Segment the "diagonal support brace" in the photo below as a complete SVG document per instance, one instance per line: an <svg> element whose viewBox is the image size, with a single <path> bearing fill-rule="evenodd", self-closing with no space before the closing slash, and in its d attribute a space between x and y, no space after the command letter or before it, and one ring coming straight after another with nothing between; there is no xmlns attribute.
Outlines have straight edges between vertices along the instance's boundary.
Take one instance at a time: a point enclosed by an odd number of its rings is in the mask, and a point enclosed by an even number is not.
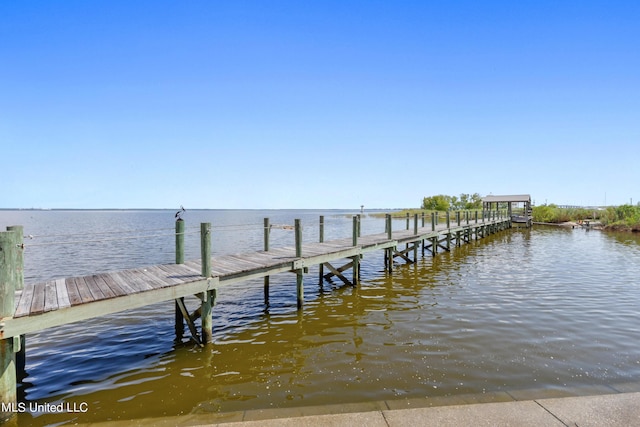
<svg viewBox="0 0 640 427"><path fill-rule="evenodd" d="M199 346L204 347L200 339L192 317L189 313L184 303L184 298L176 298L176 304L180 310L189 328L192 337Z"/></svg>

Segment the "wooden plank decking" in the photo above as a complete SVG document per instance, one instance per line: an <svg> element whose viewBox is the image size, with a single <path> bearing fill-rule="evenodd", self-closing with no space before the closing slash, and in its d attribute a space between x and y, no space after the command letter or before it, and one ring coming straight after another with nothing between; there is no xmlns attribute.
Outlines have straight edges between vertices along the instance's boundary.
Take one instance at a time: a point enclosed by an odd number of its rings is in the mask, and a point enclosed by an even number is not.
<svg viewBox="0 0 640 427"><path fill-rule="evenodd" d="M212 257L210 278L201 276L201 261L188 261L183 264L166 264L113 272L61 279L26 286L24 290L16 295L16 309L13 317L0 319L0 339L35 332L46 328L149 305L211 290L220 286L289 271L299 271L308 267L340 259L353 257L377 250L392 248L402 244L410 244L445 235L453 235L468 229L474 230L497 224L505 223L509 219L495 219L484 222L471 222L447 228L445 224L438 225L434 231L430 225L418 229L417 233L413 230L394 231L390 240L386 233L359 237L354 247L352 238L339 239L321 243L306 243L302 245L302 257L296 257L295 247L274 248L267 251L261 251Z"/></svg>

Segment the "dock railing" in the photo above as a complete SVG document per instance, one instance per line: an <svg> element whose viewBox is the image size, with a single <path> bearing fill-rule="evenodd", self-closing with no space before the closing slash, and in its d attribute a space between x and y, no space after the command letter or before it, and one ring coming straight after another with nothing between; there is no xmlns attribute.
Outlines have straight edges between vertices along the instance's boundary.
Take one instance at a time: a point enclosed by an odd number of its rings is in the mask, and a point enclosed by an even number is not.
<svg viewBox="0 0 640 427"><path fill-rule="evenodd" d="M293 231L293 248L272 248L271 231L275 226L265 217L262 230L263 249L239 255L212 256L212 223L200 223L200 262L185 261L185 222L179 218L175 224L175 263L102 274L106 277L99 284L95 275L62 279L31 285L24 291L23 227L13 226L0 233L0 394L4 409L16 404L16 383L24 369L25 334L55 326L175 299L176 335L181 336L186 321L194 339L201 345L212 342L212 310L216 300L218 285L264 277L265 304L269 303L269 275L284 272L296 273L297 308L302 309L304 296L303 277L309 266L318 266L321 281L334 276L351 286L360 281L360 259L365 252L384 249L386 270L391 273L395 257L410 263L416 262L419 248L430 250L434 257L439 247L450 251L454 239L457 246L470 242L474 232L476 239L510 227L507 211L470 211L406 215L401 218L385 215L385 233L362 236L362 216L351 216L351 236L325 242L325 223L323 215L319 220L319 240L312 244L303 242L301 219L281 228ZM197 313L188 313L182 298L194 294L201 301ZM394 230L393 219L405 221L405 229ZM78 299L80 287L93 300ZM330 263L340 259L349 259L344 266L334 266ZM201 320L201 334L197 333L194 321L198 316ZM352 281L342 273L353 270ZM69 285L77 292L74 301ZM109 286L115 286L121 293L112 292ZM12 415L3 412L0 418ZM21 306L26 311L18 315ZM29 294L33 299L25 300Z"/></svg>

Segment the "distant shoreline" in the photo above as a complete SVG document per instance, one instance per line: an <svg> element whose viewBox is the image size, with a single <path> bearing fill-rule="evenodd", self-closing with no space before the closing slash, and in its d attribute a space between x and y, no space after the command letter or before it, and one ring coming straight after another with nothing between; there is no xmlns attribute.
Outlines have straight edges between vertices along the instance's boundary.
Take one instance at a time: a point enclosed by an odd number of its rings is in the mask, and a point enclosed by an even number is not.
<svg viewBox="0 0 640 427"><path fill-rule="evenodd" d="M179 208L0 208L0 211L40 211L44 212L53 211L175 211ZM360 208L191 208L190 211L356 211L360 212ZM372 208L363 210L365 213L370 212L388 212L400 210L403 208Z"/></svg>

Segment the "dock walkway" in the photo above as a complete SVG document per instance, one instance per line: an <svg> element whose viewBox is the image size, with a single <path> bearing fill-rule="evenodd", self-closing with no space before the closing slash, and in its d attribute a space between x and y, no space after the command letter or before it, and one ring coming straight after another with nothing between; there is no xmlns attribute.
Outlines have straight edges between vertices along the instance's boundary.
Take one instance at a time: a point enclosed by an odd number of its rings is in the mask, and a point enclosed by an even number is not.
<svg viewBox="0 0 640 427"><path fill-rule="evenodd" d="M493 211L471 219L468 212L464 220L457 211L455 221L451 221L448 212L446 223L438 224L432 215L431 224L418 226L418 216L414 215L414 226L411 230L408 215L406 230L392 230L391 216L387 214L386 233L360 236L359 217L354 217L352 237L323 242L322 232L318 243L303 243L301 227L296 219L295 246L269 249L267 232L265 232L265 250L211 257L210 224L201 224L201 260L195 260L59 279L21 286L16 273L22 266L6 264L11 260L17 260L22 236L18 239L13 231L0 232L0 251L6 255L0 261L3 312L0 316L0 344L10 347L4 354L21 353L24 361L24 335L49 328L172 300L176 301L176 332L180 337L186 322L195 341L202 345L212 339L211 312L218 289L246 280L264 278L265 303L268 301L269 276L285 272L295 272L298 308L303 306L303 277L310 267L319 266L321 279L335 277L348 284L356 284L359 279L359 261L364 254L380 250L385 250L385 268L391 272L396 257L410 264L418 259L418 250L430 251L433 256L441 249L447 251L454 245L458 246L510 227L512 219L503 212ZM196 295L201 301L201 307L193 313L187 312L183 297ZM10 378L4 394L8 401L15 390L14 380ZM3 372L11 371L12 358L8 357L3 363L7 368ZM346 258L348 263L335 268L331 263ZM201 318L201 336L199 336L194 321ZM179 250L178 222L176 228L176 255ZM353 277L350 281L343 272L353 270ZM323 275L326 266L328 273Z"/></svg>
<svg viewBox="0 0 640 427"><path fill-rule="evenodd" d="M264 277L284 272L296 271L344 258L351 258L378 250L395 248L401 245L414 245L448 236L452 245L474 232L476 237L483 236L488 228L506 223L509 219L499 218L484 221L455 225L439 224L434 227L428 226L412 230L393 231L391 237L386 233L359 237L355 246L351 238L333 240L327 242L301 244L302 256L296 256L296 248L292 246L244 253L211 257L211 277L202 276L202 263L198 260L187 261L183 264L167 264L54 280L25 286L24 290L16 292L15 314L9 318L3 318L0 324L0 338L8 338L38 331L46 328L88 319L196 294L241 281Z"/></svg>

